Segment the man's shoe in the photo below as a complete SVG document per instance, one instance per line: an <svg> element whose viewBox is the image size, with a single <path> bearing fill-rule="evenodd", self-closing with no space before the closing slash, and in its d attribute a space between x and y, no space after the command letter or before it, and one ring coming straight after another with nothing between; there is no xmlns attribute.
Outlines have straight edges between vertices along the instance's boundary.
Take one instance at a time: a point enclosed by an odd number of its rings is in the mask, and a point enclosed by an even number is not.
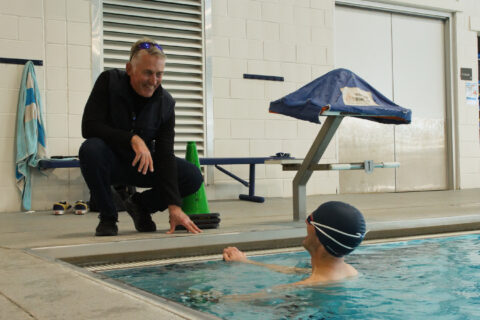
<svg viewBox="0 0 480 320"><path fill-rule="evenodd" d="M133 220L135 227L138 232L156 232L156 225L152 219L151 214L142 209L138 204L134 202L132 196L131 196L125 200L124 203L125 208Z"/></svg>
<svg viewBox="0 0 480 320"><path fill-rule="evenodd" d="M96 236L116 236L118 233L118 228L115 220L101 220L100 221L96 229L95 237Z"/></svg>

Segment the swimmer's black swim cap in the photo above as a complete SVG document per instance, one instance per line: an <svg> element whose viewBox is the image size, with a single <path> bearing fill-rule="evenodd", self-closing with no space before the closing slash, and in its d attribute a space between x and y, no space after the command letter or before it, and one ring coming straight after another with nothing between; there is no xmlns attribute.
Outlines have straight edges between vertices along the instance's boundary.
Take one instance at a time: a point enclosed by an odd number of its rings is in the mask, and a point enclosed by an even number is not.
<svg viewBox="0 0 480 320"><path fill-rule="evenodd" d="M336 257L341 257L350 253L361 243L365 235L366 227L365 221L361 212L354 207L346 203L337 201L330 201L319 206L312 214L315 229L317 236L322 244L329 253Z"/></svg>

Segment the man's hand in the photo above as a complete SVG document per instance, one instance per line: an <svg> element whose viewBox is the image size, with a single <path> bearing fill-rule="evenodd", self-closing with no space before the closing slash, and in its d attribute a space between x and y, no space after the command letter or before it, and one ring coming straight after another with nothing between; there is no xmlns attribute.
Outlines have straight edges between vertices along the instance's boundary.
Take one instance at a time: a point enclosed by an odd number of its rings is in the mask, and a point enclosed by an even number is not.
<svg viewBox="0 0 480 320"><path fill-rule="evenodd" d="M168 234L172 234L175 230L176 225L180 225L184 226L187 230L188 231L195 234L200 233L203 231L193 222L191 220L182 210L180 206L174 205L169 205L168 208L169 212L170 224L170 230L166 233Z"/></svg>
<svg viewBox="0 0 480 320"><path fill-rule="evenodd" d="M238 248L234 247L228 247L223 250L223 259L228 262L247 262L248 260L245 253L239 250Z"/></svg>
<svg viewBox="0 0 480 320"><path fill-rule="evenodd" d="M134 135L131 139L131 145L136 155L132 163L133 168L138 162L138 172L141 172L144 176L147 172L148 169L150 172L154 172L153 161L150 151L146 145L143 139L138 136L139 135Z"/></svg>

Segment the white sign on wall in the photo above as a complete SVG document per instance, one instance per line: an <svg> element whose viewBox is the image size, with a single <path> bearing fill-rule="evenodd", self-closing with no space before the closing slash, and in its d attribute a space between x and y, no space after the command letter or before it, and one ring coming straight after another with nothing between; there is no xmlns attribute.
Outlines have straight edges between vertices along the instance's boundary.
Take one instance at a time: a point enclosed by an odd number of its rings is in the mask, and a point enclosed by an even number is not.
<svg viewBox="0 0 480 320"><path fill-rule="evenodd" d="M479 106L478 105L478 84L475 82L467 82L465 83L466 89L466 99L467 105Z"/></svg>

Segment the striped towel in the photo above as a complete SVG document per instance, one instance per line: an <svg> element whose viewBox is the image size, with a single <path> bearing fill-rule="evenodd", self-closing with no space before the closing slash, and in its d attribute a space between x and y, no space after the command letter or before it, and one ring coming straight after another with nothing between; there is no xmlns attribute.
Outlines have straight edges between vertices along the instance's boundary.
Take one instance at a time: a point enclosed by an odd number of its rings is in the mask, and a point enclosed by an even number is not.
<svg viewBox="0 0 480 320"><path fill-rule="evenodd" d="M46 137L42 111L42 106L33 63L32 61L28 61L25 65L22 77L20 88L17 112L16 154L16 180L17 186L22 194L22 205L25 210L31 210L31 178L30 167L37 167L40 159L47 158L46 145Z"/></svg>

